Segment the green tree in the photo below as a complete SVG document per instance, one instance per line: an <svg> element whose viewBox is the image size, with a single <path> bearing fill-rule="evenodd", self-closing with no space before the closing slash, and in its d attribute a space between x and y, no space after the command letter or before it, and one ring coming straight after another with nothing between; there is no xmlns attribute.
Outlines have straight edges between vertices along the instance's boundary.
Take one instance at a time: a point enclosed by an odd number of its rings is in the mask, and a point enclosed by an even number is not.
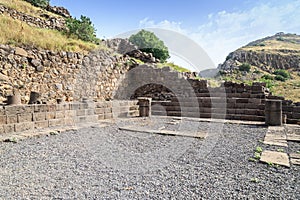
<svg viewBox="0 0 300 200"><path fill-rule="evenodd" d="M142 30L135 34L131 35L129 39L130 42L138 46L139 49L144 52L148 53L152 53L152 55L156 58L157 58L162 62L166 62L166 60L170 57L168 49L165 45L163 41L161 40L152 32L144 30Z"/></svg>
<svg viewBox="0 0 300 200"><path fill-rule="evenodd" d="M68 29L67 35L68 33L69 37L74 37L80 39L84 41L93 42L97 43L99 40L100 39L96 38L96 30L90 19L90 18L81 15L80 19L72 18L68 18L66 22L66 25Z"/></svg>
<svg viewBox="0 0 300 200"><path fill-rule="evenodd" d="M50 0L25 0L35 6L43 8L46 8L49 4Z"/></svg>

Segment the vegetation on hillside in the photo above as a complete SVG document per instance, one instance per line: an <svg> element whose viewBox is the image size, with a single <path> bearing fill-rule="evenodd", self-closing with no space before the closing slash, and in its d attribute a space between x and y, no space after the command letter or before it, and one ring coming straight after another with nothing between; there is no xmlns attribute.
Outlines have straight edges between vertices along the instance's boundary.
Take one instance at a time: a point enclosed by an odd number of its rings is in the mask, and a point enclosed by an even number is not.
<svg viewBox="0 0 300 200"><path fill-rule="evenodd" d="M170 57L168 49L165 45L163 41L161 40L152 32L144 30L142 30L135 34L131 35L129 39L130 42L138 46L140 50L144 52L151 53L154 57L159 59L162 63L165 62Z"/></svg>
<svg viewBox="0 0 300 200"><path fill-rule="evenodd" d="M83 40L84 41L90 42L97 43L99 44L100 40L96 37L96 30L90 19L90 18L81 15L80 19L72 18L67 19L66 24L66 25L68 29L67 33L68 37L70 37Z"/></svg>
<svg viewBox="0 0 300 200"><path fill-rule="evenodd" d="M6 15L0 15L0 27L2 31L0 33L0 44L33 46L34 47L58 51L60 50L69 51L87 52L96 48L103 48L99 43L99 39L96 38L95 34L96 30L88 17L82 16L80 20L72 19L67 20L68 32L61 32L56 30L44 29L33 27L24 22L12 18ZM44 13L50 16L60 17L41 8L49 4L49 0L28 0L27 2L22 0L0 0L0 4L26 14L43 19L40 13Z"/></svg>
<svg viewBox="0 0 300 200"><path fill-rule="evenodd" d="M35 6L43 8L46 8L49 4L50 0L24 0L30 3Z"/></svg>
<svg viewBox="0 0 300 200"><path fill-rule="evenodd" d="M273 70L271 73L264 71L258 67L254 66L251 66L248 72L241 70L236 70L230 74L223 74L217 78L217 80L230 81L238 83L243 83L251 85L255 82L261 82L266 83L266 87L271 91L273 95L283 96L287 99L292 100L296 102L300 102L300 73L298 72L285 70L281 69L277 70Z"/></svg>
<svg viewBox="0 0 300 200"><path fill-rule="evenodd" d="M43 29L32 27L18 20L15 20L10 17L4 15L0 15L0 44L19 45L24 45L37 47L45 49L53 50L76 51L82 52L83 51L89 51L98 47L95 44L69 38L61 32L55 30Z"/></svg>

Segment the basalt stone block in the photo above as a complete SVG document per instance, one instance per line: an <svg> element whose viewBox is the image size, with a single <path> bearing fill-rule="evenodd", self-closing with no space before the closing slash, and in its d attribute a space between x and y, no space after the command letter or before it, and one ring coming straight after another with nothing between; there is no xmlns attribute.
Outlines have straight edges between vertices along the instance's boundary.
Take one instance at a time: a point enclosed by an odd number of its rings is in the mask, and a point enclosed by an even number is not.
<svg viewBox="0 0 300 200"><path fill-rule="evenodd" d="M273 126L281 126L282 124L282 101L280 100L267 100L266 103L265 107L265 111L266 125Z"/></svg>

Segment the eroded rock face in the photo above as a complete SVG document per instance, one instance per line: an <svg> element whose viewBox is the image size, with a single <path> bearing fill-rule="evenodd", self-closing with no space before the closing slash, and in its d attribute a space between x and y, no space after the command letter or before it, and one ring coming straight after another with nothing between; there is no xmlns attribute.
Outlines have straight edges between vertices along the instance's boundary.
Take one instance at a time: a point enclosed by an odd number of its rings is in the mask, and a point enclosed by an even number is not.
<svg viewBox="0 0 300 200"><path fill-rule="evenodd" d="M251 51L239 50L229 54L226 61L221 65L220 64L219 69L226 71L233 71L233 70L238 68L237 65L237 61L240 63L244 63L246 62L250 64L255 66L260 67L264 70L267 70L267 67L270 66L274 69L291 69L296 71L300 71L300 55L299 57L300 51L298 52L299 51L282 50L277 53L267 53L263 51L257 52Z"/></svg>
<svg viewBox="0 0 300 200"><path fill-rule="evenodd" d="M115 51L120 54L127 55L134 58L138 59L146 63L155 63L159 62L159 59L155 58L151 53L145 53L138 49L138 47L129 42L129 40L128 39L116 38L115 39L107 40L105 42L106 46L114 50Z"/></svg>
<svg viewBox="0 0 300 200"><path fill-rule="evenodd" d="M67 9L63 7L52 6L48 5L46 9L51 12L59 15L66 18L71 18L71 14L70 13Z"/></svg>

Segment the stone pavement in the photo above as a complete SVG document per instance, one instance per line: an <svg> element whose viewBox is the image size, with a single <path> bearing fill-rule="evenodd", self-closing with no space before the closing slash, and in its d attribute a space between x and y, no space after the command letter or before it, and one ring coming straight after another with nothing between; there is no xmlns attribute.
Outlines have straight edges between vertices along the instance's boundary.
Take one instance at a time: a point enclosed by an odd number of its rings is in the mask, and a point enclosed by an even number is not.
<svg viewBox="0 0 300 200"><path fill-rule="evenodd" d="M263 143L268 145L275 146L284 147L288 147L288 142L292 141L293 142L300 142L300 126L294 125L287 125L283 126L272 126L268 127L268 130L265 136ZM261 156L260 161L263 162L270 164L276 164L288 167L290 167L290 163L296 165L300 165L300 152L294 152L286 153L278 151L272 151L266 150L262 152Z"/></svg>

